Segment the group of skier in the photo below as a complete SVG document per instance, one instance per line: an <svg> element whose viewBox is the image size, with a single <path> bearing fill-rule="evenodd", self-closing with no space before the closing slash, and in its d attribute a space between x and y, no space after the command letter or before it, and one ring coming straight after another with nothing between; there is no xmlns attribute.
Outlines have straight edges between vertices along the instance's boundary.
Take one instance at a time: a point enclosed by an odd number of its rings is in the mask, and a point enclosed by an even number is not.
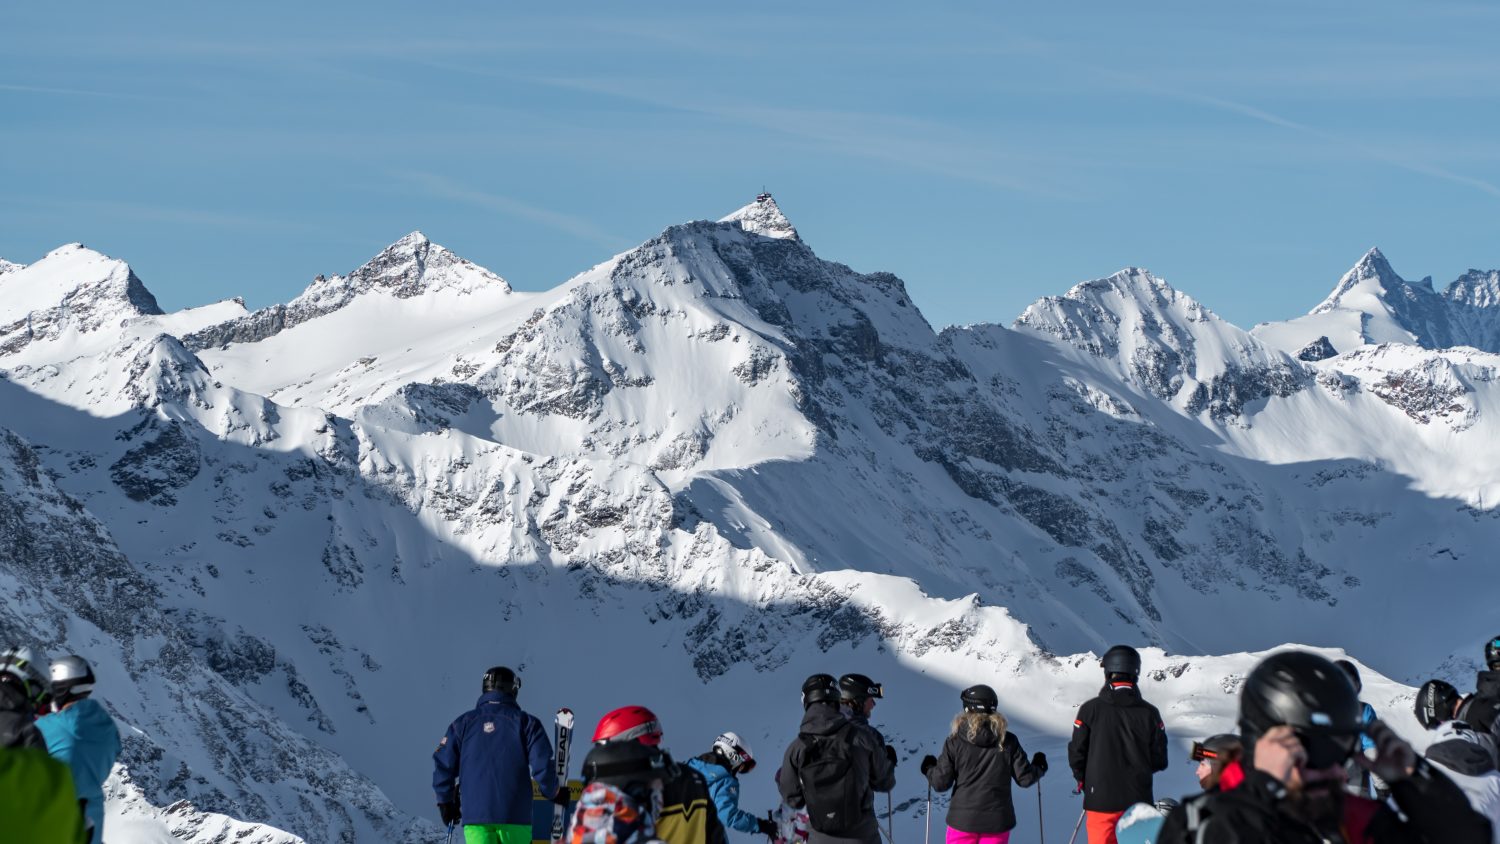
<svg viewBox="0 0 1500 844"><path fill-rule="evenodd" d="M1475 693L1465 696L1438 679L1422 685L1415 707L1419 723L1437 734L1422 756L1364 704L1356 666L1303 651L1285 651L1266 658L1246 677L1240 692L1238 733L1209 736L1191 747L1202 792L1177 801L1155 801L1153 777L1168 766L1168 738L1160 712L1140 695L1141 656L1130 646L1110 647L1101 660L1104 688L1077 710L1066 760L1083 804L1072 842L1084 828L1088 844L1500 844L1500 764L1495 745L1500 729L1500 639L1488 642ZM517 706L518 677L507 668L486 671L480 705L453 722L435 754L434 790L450 836L461 822L466 842L517 844L532 839L531 782L557 806L553 837L575 844L724 844L727 829L771 838L775 844L882 844L893 844L893 831L881 827L875 796L894 789L899 756L869 720L884 688L863 674L814 674L802 684L802 720L775 776L782 805L762 818L739 807L739 777L756 768L756 756L734 731L718 735L709 751L678 765L662 745L662 724L648 708L633 705L611 711L600 720L582 767L584 786L570 816L565 753L555 757L542 724ZM975 685L960 693L961 708L939 753L924 755L918 767L931 791L949 792L945 844L1007 844L1018 819L1010 789L1036 784L1050 769L1043 753L1028 756L999 709L999 697L990 686Z"/></svg>
<svg viewBox="0 0 1500 844"><path fill-rule="evenodd" d="M44 844L90 844L103 841L104 821L103 785L122 750L118 729L105 708L92 697L96 678L87 660L75 654L47 663L27 647L12 647L0 653L0 840Z"/></svg>

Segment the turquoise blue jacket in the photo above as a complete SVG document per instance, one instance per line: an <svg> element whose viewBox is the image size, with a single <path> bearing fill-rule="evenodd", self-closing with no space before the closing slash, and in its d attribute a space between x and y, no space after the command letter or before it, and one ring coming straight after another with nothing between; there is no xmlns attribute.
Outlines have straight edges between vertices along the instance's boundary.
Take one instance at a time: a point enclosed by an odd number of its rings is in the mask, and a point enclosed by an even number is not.
<svg viewBox="0 0 1500 844"><path fill-rule="evenodd" d="M94 841L103 840L104 799L102 787L120 753L121 747L119 732L113 720L104 707L92 698L84 698L63 711L41 717L36 723L46 742L49 754L69 766L78 798L86 800L85 813L95 826Z"/></svg>
<svg viewBox="0 0 1500 844"><path fill-rule="evenodd" d="M739 780L723 766L702 756L687 760L686 764L701 773L706 781L720 821L724 826L738 831L752 834L758 832L758 820L756 816L739 808Z"/></svg>

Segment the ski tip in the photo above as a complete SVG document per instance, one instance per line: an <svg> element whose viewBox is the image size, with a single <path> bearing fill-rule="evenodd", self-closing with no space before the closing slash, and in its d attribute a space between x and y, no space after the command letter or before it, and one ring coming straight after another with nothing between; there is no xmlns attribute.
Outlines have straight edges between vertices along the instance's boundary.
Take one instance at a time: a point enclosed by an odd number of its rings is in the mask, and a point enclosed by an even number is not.
<svg viewBox="0 0 1500 844"><path fill-rule="evenodd" d="M570 709L564 708L560 708L556 714L556 723L560 726L571 729L574 723L574 714Z"/></svg>

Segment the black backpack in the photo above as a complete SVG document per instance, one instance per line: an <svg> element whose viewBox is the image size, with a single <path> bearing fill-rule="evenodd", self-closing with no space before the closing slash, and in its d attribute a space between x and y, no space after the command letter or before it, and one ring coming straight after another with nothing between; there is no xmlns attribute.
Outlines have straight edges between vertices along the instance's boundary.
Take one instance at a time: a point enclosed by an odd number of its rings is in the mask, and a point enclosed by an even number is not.
<svg viewBox="0 0 1500 844"><path fill-rule="evenodd" d="M857 831L864 813L864 798L870 784L857 781L853 774L853 724L848 724L830 735L799 734L804 748L798 774L811 827L818 832L833 836L850 837Z"/></svg>

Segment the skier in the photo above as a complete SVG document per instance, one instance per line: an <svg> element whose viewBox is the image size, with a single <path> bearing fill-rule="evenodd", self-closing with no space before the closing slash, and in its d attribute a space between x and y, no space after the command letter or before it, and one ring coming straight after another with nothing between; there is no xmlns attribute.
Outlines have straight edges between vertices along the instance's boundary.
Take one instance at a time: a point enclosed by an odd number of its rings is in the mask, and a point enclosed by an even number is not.
<svg viewBox="0 0 1500 844"><path fill-rule="evenodd" d="M939 756L927 755L921 761L920 770L935 791L942 792L953 789L946 820L946 844L1007 844L1017 820L1011 796L1011 780L1024 789L1038 781L1047 771L1047 757L1038 751L1029 761L1016 735L1008 731L1006 718L997 711L999 697L988 685L975 685L961 692L962 712L953 719L951 730Z"/></svg>
<svg viewBox="0 0 1500 844"><path fill-rule="evenodd" d="M810 819L809 844L879 844L880 833L874 807L874 793L894 788L894 765L877 733L871 728L854 723L839 710L839 690L832 685L804 684L805 710L798 735L786 750L777 784L783 800L794 809L806 808Z"/></svg>
<svg viewBox="0 0 1500 844"><path fill-rule="evenodd" d="M1467 713L1470 725L1476 729L1488 732L1500 742L1500 635L1488 640L1485 647L1486 670L1478 671L1476 678L1476 687L1471 708Z"/></svg>
<svg viewBox="0 0 1500 844"><path fill-rule="evenodd" d="M868 730L878 741L891 766L892 774L889 787L883 790L889 793L894 787L894 770L898 762L896 750L886 742L882 733L870 723L870 717L876 705L876 701L883 698L883 687L864 674L850 673L839 678L840 705L844 715L854 724Z"/></svg>
<svg viewBox="0 0 1500 844"><path fill-rule="evenodd" d="M1383 804L1344 792L1344 762L1354 753L1361 728L1358 696L1344 674L1331 661L1309 652L1285 651L1266 658L1251 672L1241 691L1239 725L1246 756L1226 769L1243 768L1244 780L1234 788L1193 796L1169 815L1157 840L1161 844L1275 844L1490 844L1489 823L1470 808L1462 792L1378 719L1369 729L1376 744L1376 758L1365 762L1391 784L1393 796L1402 814Z"/></svg>
<svg viewBox="0 0 1500 844"><path fill-rule="evenodd" d="M90 664L80 656L71 655L51 662L50 676L55 712L38 718L37 725L52 756L68 765L86 816L94 831L94 839L103 841L104 819L104 803L103 786L121 752L121 743L118 728L106 709L91 697L96 681Z"/></svg>
<svg viewBox="0 0 1500 844"><path fill-rule="evenodd" d="M1487 817L1491 821L1493 844L1500 844L1500 755L1493 737L1445 714L1454 712L1453 700L1457 698L1457 690L1443 681L1433 680L1423 685L1416 698L1415 712L1420 724L1434 732L1433 740L1424 753L1428 761L1439 768L1464 791L1474 809Z"/></svg>
<svg viewBox="0 0 1500 844"><path fill-rule="evenodd" d="M522 679L510 668L496 665L482 675L481 694L474 709L455 718L434 753L433 785L442 822L449 827L462 822L466 844L528 844L532 839L532 780L543 794L565 807L569 796L567 785L557 781L552 747L541 720L519 708L517 698Z"/></svg>
<svg viewBox="0 0 1500 844"><path fill-rule="evenodd" d="M30 747L46 751L46 743L35 726L35 719L44 701L50 700L51 693L48 678L41 673L38 661L29 647L12 647L0 654L0 698L6 705L0 708L0 747Z"/></svg>
<svg viewBox="0 0 1500 844"><path fill-rule="evenodd" d="M570 844L644 844L658 840L656 827L664 786L670 762L659 748L633 741L598 744L587 755L583 764L585 786L575 809L569 838Z"/></svg>
<svg viewBox="0 0 1500 844"><path fill-rule="evenodd" d="M1390 792L1382 782L1369 771L1359 765L1352 755L1346 766L1348 781L1347 787L1351 793L1384 801ZM1362 693L1362 679L1356 666L1349 659L1341 659L1334 662L1348 677L1357 693ZM1372 705L1360 699L1362 725L1366 728L1378 718ZM1374 743L1367 732L1361 732L1358 753L1367 754L1374 749Z"/></svg>
<svg viewBox="0 0 1500 844"><path fill-rule="evenodd" d="M39 670L37 661L29 647L13 647L0 654L0 827L4 840L27 842L31 844L82 844L90 839L78 802L72 777L66 765L47 755L44 742L34 725L38 702L49 696L48 679Z"/></svg>
<svg viewBox="0 0 1500 844"><path fill-rule="evenodd" d="M1167 768L1167 737L1159 711L1143 699L1138 689L1141 657L1133 648L1121 644L1108 649L1100 661L1107 682L1097 697L1084 703L1078 711L1068 749L1069 764L1084 798L1089 844L1116 844L1115 826L1125 810L1135 803L1154 803L1152 780L1154 773Z"/></svg>
<svg viewBox="0 0 1500 844"><path fill-rule="evenodd" d="M1500 737L1495 737L1493 729L1485 730L1479 726L1490 714L1489 703L1475 694L1462 696L1455 687L1445 681L1431 680L1422 687L1417 699L1419 707L1423 704L1424 696L1431 698L1430 705L1441 708L1448 707L1434 713L1432 717L1437 724L1447 720L1459 720L1478 730L1486 733L1493 740L1500 744ZM1495 719L1490 719L1493 728L1496 724Z"/></svg>
<svg viewBox="0 0 1500 844"><path fill-rule="evenodd" d="M783 800L774 812L772 819L776 826L776 832L772 844L806 844L810 835L811 825L805 804L795 807ZM840 699L837 678L830 674L818 673L810 676L804 681L801 691L801 700L804 712L815 703L833 703L836 707ZM779 767L774 777L779 794L785 769Z"/></svg>
<svg viewBox="0 0 1500 844"><path fill-rule="evenodd" d="M1236 766L1226 780L1226 774L1232 763L1238 762L1243 753L1243 746L1239 737L1232 734L1217 734L1193 745L1191 758L1199 763L1195 773L1201 787L1206 792L1231 789L1239 784L1238 778L1240 769Z"/></svg>
<svg viewBox="0 0 1500 844"><path fill-rule="evenodd" d="M666 766L662 789L662 804L655 823L657 836L668 844L725 844L727 837L711 798L706 780L699 772L687 766L676 764L666 752L661 750ZM595 745L634 743L659 750L663 733L661 723L652 711L642 706L624 706L611 711L600 720L593 737Z"/></svg>
<svg viewBox="0 0 1500 844"><path fill-rule="evenodd" d="M749 773L756 765L754 754L735 732L725 732L716 738L710 751L687 761L686 765L694 769L704 777L720 821L725 827L746 833L758 833L774 839L777 833L777 825L768 818L760 818L739 808L739 776Z"/></svg>

